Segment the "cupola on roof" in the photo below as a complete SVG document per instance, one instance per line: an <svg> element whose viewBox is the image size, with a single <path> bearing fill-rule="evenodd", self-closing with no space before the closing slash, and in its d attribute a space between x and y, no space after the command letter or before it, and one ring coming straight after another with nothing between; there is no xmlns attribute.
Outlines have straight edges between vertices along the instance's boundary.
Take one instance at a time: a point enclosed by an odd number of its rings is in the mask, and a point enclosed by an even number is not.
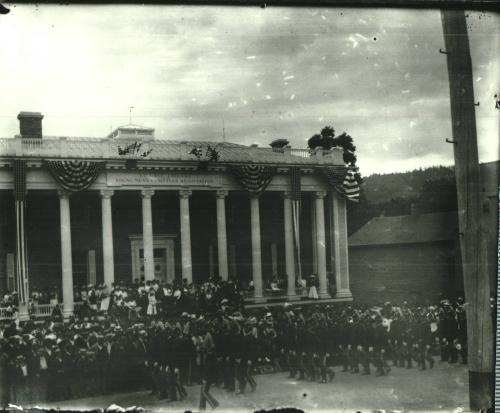
<svg viewBox="0 0 500 413"><path fill-rule="evenodd" d="M121 139L150 140L154 140L154 128L153 128L131 123L126 125L120 126L108 135L107 138L112 139Z"/></svg>

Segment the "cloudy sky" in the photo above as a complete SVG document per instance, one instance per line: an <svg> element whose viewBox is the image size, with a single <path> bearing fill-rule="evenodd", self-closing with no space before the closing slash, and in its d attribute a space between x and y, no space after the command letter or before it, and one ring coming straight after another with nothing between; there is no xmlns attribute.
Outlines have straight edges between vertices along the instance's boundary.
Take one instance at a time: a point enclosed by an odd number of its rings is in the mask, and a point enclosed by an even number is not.
<svg viewBox="0 0 500 413"><path fill-rule="evenodd" d="M103 137L115 127L129 123L129 107L133 106L133 122L156 128L156 137L171 139L221 140L223 119L228 141L265 146L275 138L286 137L294 147L305 147L307 139L326 125L332 125L337 133L347 132L354 138L362 174L402 171L420 167L453 163L453 147L444 140L451 137L451 129L446 56L438 52L444 45L439 11L408 10L276 8L173 6L39 6L11 4L11 13L0 17L0 137L11 137L18 132L17 113L22 110L39 111L44 114L44 135ZM494 94L500 92L500 17L472 11L467 17L474 70L474 89L479 105L476 109L481 161L497 160L499 156L499 111L494 109Z"/></svg>

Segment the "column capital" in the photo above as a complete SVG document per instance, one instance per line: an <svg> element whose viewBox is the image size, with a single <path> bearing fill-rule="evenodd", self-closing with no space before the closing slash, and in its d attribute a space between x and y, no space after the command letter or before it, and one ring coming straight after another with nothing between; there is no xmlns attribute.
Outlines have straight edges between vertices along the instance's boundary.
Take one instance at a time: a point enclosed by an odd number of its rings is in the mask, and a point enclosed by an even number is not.
<svg viewBox="0 0 500 413"><path fill-rule="evenodd" d="M192 195L192 191L187 189L181 189L183 190L179 190L179 197L183 199L187 199L188 198Z"/></svg>
<svg viewBox="0 0 500 413"><path fill-rule="evenodd" d="M250 199L259 199L261 194L262 193L249 192L249 195Z"/></svg>
<svg viewBox="0 0 500 413"><path fill-rule="evenodd" d="M155 191L151 189L144 189L146 190L141 190L141 194L142 198L151 198L155 193Z"/></svg>
<svg viewBox="0 0 500 413"><path fill-rule="evenodd" d="M314 194L316 199L322 199L326 197L327 193L326 191L316 191Z"/></svg>
<svg viewBox="0 0 500 413"><path fill-rule="evenodd" d="M228 191L226 190L217 190L216 193L216 198L220 199L224 199L228 194Z"/></svg>
<svg viewBox="0 0 500 413"><path fill-rule="evenodd" d="M58 189L57 191L59 198L69 198L71 194L72 193L68 191L63 189Z"/></svg>
<svg viewBox="0 0 500 413"><path fill-rule="evenodd" d="M282 193L282 197L285 199L290 199L290 201L293 197L293 195L291 191L285 191Z"/></svg>
<svg viewBox="0 0 500 413"><path fill-rule="evenodd" d="M114 190L110 189L102 189L104 190L100 190L100 194L102 198L109 199L114 195Z"/></svg>

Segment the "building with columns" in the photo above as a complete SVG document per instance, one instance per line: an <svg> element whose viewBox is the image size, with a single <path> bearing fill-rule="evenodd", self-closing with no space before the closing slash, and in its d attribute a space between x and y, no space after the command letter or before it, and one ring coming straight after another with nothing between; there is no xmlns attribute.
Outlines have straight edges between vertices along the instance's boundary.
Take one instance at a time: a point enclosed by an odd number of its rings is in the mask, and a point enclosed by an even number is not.
<svg viewBox="0 0 500 413"><path fill-rule="evenodd" d="M296 299L297 278L318 274L320 299L350 300L346 215L347 200L340 191L347 169L343 161L342 150L267 148L223 142L196 142L155 139L154 129L135 125L120 127L103 139L42 136L42 114L22 111L19 115L20 134L0 141L0 291L19 289L19 274L25 273L30 291L56 287L61 290L65 314L71 314L74 306L73 289L82 285L158 279L167 282L184 279L190 282L201 282L210 276L233 277L244 287L253 281L254 289L248 303L263 303L270 300L267 284L276 275L288 281L282 296L289 300ZM20 236L16 192L24 201L24 227ZM25 270L19 263L18 254L25 255ZM15 171L20 160L23 168L21 174ZM24 251L18 246L22 238Z"/></svg>

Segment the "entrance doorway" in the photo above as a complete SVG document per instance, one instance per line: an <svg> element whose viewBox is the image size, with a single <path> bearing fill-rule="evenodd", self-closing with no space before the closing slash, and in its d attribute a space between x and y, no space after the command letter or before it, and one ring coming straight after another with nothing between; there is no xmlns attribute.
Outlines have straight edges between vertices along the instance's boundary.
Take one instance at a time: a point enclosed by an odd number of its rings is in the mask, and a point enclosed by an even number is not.
<svg viewBox="0 0 500 413"><path fill-rule="evenodd" d="M164 235L155 235L153 240L154 274L154 278L165 283L170 283L174 281L175 277L175 265L174 242L176 235L170 234ZM131 245L132 273L133 280L136 279L140 280L144 278L144 254L143 239L142 235L132 235L129 237Z"/></svg>

